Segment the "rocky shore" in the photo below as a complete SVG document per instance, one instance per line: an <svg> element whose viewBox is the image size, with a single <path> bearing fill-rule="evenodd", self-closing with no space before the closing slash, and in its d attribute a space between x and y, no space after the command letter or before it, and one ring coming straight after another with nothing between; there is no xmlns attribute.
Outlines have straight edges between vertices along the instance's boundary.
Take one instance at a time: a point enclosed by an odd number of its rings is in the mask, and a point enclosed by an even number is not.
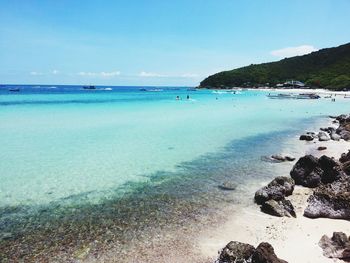
<svg viewBox="0 0 350 263"><path fill-rule="evenodd" d="M260 212L250 210L246 216L248 210L244 207L240 218L230 222L231 226L225 225L222 231L232 234L235 239L231 241L221 250L215 262L220 263L249 262L273 263L288 262L339 262L350 260L350 211L350 150L336 157L327 155L338 153L341 148L336 146L346 144L350 139L350 115L334 116L330 116L333 125L339 125L335 127L320 128L319 132L307 132L300 136L300 140L309 143L313 141L324 142L333 141L327 146L317 146L317 152L300 157L296 162L290 172L290 176L278 176L255 192L254 199L255 203L260 206ZM293 161L293 157L286 157L279 154L261 158L262 160L275 163ZM299 255L291 256L291 252L297 248L302 243L306 253L303 257L298 254L303 251L294 251ZM256 239L245 236L245 234L252 234ZM252 246L259 241L258 247ZM329 151L328 147L333 148L333 152ZM277 248L277 256L273 247ZM236 233L232 230L236 227ZM241 230L246 227L246 231Z"/></svg>

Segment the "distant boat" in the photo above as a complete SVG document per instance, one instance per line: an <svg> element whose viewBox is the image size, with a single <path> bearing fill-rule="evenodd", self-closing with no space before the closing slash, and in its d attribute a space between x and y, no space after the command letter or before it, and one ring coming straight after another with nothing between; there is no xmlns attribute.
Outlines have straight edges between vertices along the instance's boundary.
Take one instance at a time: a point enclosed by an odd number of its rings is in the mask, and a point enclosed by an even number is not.
<svg viewBox="0 0 350 263"><path fill-rule="evenodd" d="M154 92L160 92L164 90L162 89L151 89L147 91Z"/></svg>
<svg viewBox="0 0 350 263"><path fill-rule="evenodd" d="M16 87L12 88L9 88L9 91L12 92L19 92L20 90L20 88L16 88L18 87L14 88Z"/></svg>
<svg viewBox="0 0 350 263"><path fill-rule="evenodd" d="M148 90L144 88L140 88L139 91L146 91Z"/></svg>
<svg viewBox="0 0 350 263"><path fill-rule="evenodd" d="M282 94L272 95L270 94L266 96L271 99L294 99L297 98L293 95L289 94Z"/></svg>
<svg viewBox="0 0 350 263"><path fill-rule="evenodd" d="M87 85L82 87L84 88L82 89L93 90L97 88L93 85Z"/></svg>
<svg viewBox="0 0 350 263"><path fill-rule="evenodd" d="M302 93L298 95L295 97L298 99L317 99L321 98L320 96L314 93Z"/></svg>

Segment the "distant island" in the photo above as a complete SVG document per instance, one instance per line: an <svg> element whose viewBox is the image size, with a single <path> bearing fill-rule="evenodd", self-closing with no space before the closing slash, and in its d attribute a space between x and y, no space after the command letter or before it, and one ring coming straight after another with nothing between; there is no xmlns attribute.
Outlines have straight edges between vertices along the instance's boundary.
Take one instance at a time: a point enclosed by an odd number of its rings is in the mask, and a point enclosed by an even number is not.
<svg viewBox="0 0 350 263"><path fill-rule="evenodd" d="M294 81L303 82L307 86L311 88L324 88L334 90L350 90L350 43L336 47L323 49L306 55L287 58L275 62L256 64L227 71L220 72L210 76L205 79L200 83L199 88L221 88L244 87L277 87L282 85L282 83L290 83Z"/></svg>

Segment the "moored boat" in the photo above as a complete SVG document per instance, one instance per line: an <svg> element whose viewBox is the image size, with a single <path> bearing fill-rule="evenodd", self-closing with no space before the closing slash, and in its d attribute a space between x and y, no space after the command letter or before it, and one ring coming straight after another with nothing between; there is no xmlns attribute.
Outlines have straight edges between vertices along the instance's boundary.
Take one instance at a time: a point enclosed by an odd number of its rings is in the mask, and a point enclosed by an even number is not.
<svg viewBox="0 0 350 263"><path fill-rule="evenodd" d="M82 89L93 90L97 88L93 85L86 85L82 87L84 88Z"/></svg>

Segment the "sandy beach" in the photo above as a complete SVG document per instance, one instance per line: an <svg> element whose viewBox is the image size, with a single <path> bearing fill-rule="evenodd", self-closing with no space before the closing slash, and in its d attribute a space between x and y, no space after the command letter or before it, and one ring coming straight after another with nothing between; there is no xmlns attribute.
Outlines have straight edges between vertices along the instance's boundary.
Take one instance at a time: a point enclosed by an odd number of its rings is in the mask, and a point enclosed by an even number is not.
<svg viewBox="0 0 350 263"><path fill-rule="evenodd" d="M322 254L322 249L317 244L323 235L331 236L334 231L341 231L348 234L350 233L350 225L349 221L322 218L318 219L311 219L303 216L303 212L307 204L307 200L313 189L297 186L292 195L287 197L295 207L297 218L291 218L285 217L281 218L268 215L260 211L259 206L253 203L253 196L245 197L252 200L251 205L247 206L242 206L234 211L226 211L233 216L227 216L228 220L219 224L216 228L205 231L197 238L197 243L203 256L209 258L212 263L218 257L218 251L224 247L229 241L238 241L250 244L256 246L261 242L268 242L273 246L278 257L292 263L318 263L345 262L340 260L326 258ZM349 151L349 142L343 141L308 142L300 141L295 137L295 144L302 149L301 152L319 157L325 155L339 159L341 153ZM322 145L328 148L323 151L318 151L317 148ZM296 161L291 164L291 166L302 156L297 156ZM263 182L261 186L265 185L269 182Z"/></svg>

